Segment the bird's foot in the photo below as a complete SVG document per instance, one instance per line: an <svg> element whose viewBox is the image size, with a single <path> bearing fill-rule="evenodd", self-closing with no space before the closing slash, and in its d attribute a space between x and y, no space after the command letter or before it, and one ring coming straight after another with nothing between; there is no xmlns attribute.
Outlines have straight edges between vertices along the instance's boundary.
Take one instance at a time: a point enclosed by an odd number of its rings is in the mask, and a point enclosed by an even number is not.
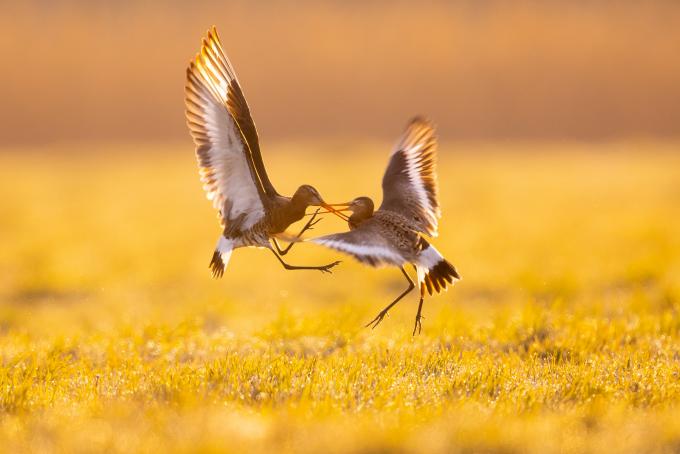
<svg viewBox="0 0 680 454"><path fill-rule="evenodd" d="M316 224L317 224L323 220L322 218L318 218L318 219L313 220L313 222L308 222L307 226L306 226L305 230L312 230Z"/></svg>
<svg viewBox="0 0 680 454"><path fill-rule="evenodd" d="M308 230L312 230L315 225L319 223L322 219L321 217L317 219L318 213L319 215L320 208L317 208L317 209L313 214L312 216L302 229L298 235L298 239L302 234Z"/></svg>
<svg viewBox="0 0 680 454"><path fill-rule="evenodd" d="M325 273L332 274L332 273L331 269L341 263L341 261L336 261L327 265L322 266L318 268L322 273Z"/></svg>
<svg viewBox="0 0 680 454"><path fill-rule="evenodd" d="M383 320L388 313L388 309L384 309L371 321L367 324L365 326L366 328L371 327L371 329L375 329Z"/></svg>
<svg viewBox="0 0 680 454"><path fill-rule="evenodd" d="M415 324L414 329L412 335L415 336L417 331L418 334L421 334L422 329L422 325L421 320L425 318L421 315L417 313L415 320Z"/></svg>

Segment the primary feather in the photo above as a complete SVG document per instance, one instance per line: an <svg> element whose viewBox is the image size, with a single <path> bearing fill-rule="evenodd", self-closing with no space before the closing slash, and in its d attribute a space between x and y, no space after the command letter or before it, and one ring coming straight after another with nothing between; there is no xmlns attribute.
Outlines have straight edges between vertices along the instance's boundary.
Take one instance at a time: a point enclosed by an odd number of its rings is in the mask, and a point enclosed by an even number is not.
<svg viewBox="0 0 680 454"><path fill-rule="evenodd" d="M232 223L238 224L239 228L248 228L264 217L268 196L276 193L268 178L262 162L256 130L246 101L231 64L224 53L216 29L212 28L204 40L200 51L188 67L185 94L186 113L187 123L195 143L200 175L208 198L218 210L221 226L229 228Z"/></svg>
<svg viewBox="0 0 680 454"><path fill-rule="evenodd" d="M379 209L396 212L404 215L410 219L416 230L431 236L436 237L438 233L438 219L442 216L438 200L438 190L436 174L436 156L437 142L433 125L427 120L421 117L416 117L409 124L393 151L382 182L383 194L383 201Z"/></svg>

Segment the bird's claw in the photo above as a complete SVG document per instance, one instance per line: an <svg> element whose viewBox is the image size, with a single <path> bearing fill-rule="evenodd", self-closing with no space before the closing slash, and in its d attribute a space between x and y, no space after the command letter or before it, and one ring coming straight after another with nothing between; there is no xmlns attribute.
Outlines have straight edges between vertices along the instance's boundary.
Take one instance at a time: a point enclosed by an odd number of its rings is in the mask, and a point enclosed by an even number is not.
<svg viewBox="0 0 680 454"><path fill-rule="evenodd" d="M415 321L414 329L412 335L413 336L417 335L416 334L416 330L419 335L420 335L422 330L422 325L421 320L425 318L421 315L417 315Z"/></svg>
<svg viewBox="0 0 680 454"><path fill-rule="evenodd" d="M334 262L329 264L318 268L323 273L333 274L332 273L331 268L332 268L340 264L342 262L340 261L336 261Z"/></svg>
<svg viewBox="0 0 680 454"><path fill-rule="evenodd" d="M314 225L315 225L322 220L322 218L316 219L318 214L319 214L320 208L314 212L314 213L308 222L307 222L298 236L302 235L305 231L310 230L312 230Z"/></svg>
<svg viewBox="0 0 680 454"><path fill-rule="evenodd" d="M371 327L371 329L375 329L382 321L388 313L387 311L383 310L371 321L367 324L366 323L365 328Z"/></svg>

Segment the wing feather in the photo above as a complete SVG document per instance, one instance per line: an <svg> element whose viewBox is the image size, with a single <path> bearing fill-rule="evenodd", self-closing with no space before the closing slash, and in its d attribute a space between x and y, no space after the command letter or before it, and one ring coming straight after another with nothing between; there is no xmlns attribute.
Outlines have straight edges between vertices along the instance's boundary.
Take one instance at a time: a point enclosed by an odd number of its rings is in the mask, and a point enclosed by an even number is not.
<svg viewBox="0 0 680 454"><path fill-rule="evenodd" d="M204 42L201 53L210 63L211 68L218 72L224 80L230 81L227 99L225 103L247 145L250 156L260 182L265 192L270 198L278 195L268 176L262 159L257 131L240 84L233 68L222 47L216 28L212 27L208 34L208 38Z"/></svg>
<svg viewBox="0 0 680 454"><path fill-rule="evenodd" d="M260 165L263 170L256 133L250 139L255 145L249 142L232 110L237 113L241 121L252 120L248 111L247 116L229 105L236 105L248 109L232 68L222 51L214 28L203 41L202 49L188 67L185 91L186 121L195 144L200 177L208 198L219 212L220 223L224 228L237 220L246 229L263 218L269 193L264 187L252 150L257 149Z"/></svg>
<svg viewBox="0 0 680 454"><path fill-rule="evenodd" d="M415 117L409 124L394 150L383 178L383 200L380 209L397 212L408 217L413 224L416 230L431 236L437 236L438 220L441 216L441 212L438 201L438 189L436 173L436 156L437 142L433 125L427 120L421 117Z"/></svg>
<svg viewBox="0 0 680 454"><path fill-rule="evenodd" d="M333 234L310 239L309 241L334 249L352 256L361 262L376 267L387 265L394 265L398 266L402 265L405 261L401 254L384 238L377 226L369 221L366 221L353 230L346 232Z"/></svg>

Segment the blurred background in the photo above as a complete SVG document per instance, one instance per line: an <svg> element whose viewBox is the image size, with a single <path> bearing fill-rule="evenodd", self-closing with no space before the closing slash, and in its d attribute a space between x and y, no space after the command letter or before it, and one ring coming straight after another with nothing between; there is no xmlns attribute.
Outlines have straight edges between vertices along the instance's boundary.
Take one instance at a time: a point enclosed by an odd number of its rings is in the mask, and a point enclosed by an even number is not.
<svg viewBox="0 0 680 454"><path fill-rule="evenodd" d="M680 101L680 2L668 1L178 1L0 1L0 439L7 452L225 452L360 452L560 452L677 452L680 445ZM422 336L411 336L418 299L415 292L402 300L375 331L362 327L406 287L398 269L370 269L350 258L311 244L299 244L285 259L296 266L344 261L331 275L284 271L269 252L253 249L236 250L222 280L211 280L208 265L220 232L215 213L202 190L184 114L185 68L213 23L238 73L259 131L268 174L281 194L290 194L302 183L313 184L328 201L340 202L362 194L380 201L380 183L391 145L411 116L424 113L439 125L438 175L443 216L435 246L460 272L464 279L446 294L426 299ZM329 215L309 236L346 230L348 226Z"/></svg>
<svg viewBox="0 0 680 454"><path fill-rule="evenodd" d="M548 2L457 1L408 2L404 1L196 1L34 1L4 2L0 9L0 54L3 60L0 88L0 142L38 144L77 141L189 141L183 117L184 70L209 26L215 23L244 88L263 139L368 138L392 140L409 116L425 112L439 123L443 139L589 139L677 137L680 131L680 3L671 1L623 2L560 1Z"/></svg>

